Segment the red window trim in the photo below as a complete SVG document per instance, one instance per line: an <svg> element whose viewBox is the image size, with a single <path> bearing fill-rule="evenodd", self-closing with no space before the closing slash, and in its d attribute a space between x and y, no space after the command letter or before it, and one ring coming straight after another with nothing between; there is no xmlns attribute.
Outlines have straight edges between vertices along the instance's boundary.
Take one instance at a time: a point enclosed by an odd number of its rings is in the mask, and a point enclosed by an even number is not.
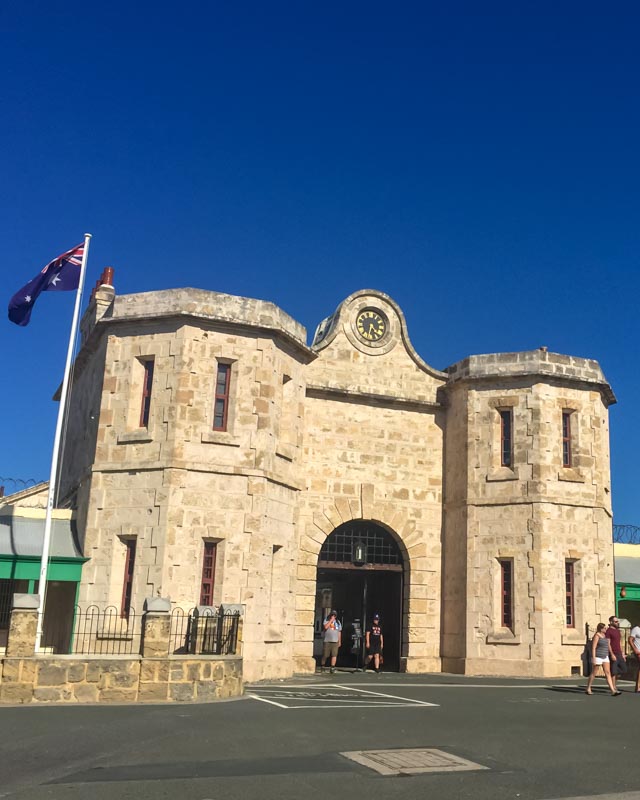
<svg viewBox="0 0 640 800"><path fill-rule="evenodd" d="M570 560L565 560L565 574L566 626L568 628L575 628L575 571L574 566L575 562Z"/></svg>
<svg viewBox="0 0 640 800"><path fill-rule="evenodd" d="M500 444L501 466L512 467L513 463L513 413L512 409L501 409L499 411L501 422L501 440Z"/></svg>
<svg viewBox="0 0 640 800"><path fill-rule="evenodd" d="M216 371L216 380L214 396L213 419L213 431L227 431L231 369L231 364L219 362ZM216 425L216 407L219 401L222 401L222 419L220 424ZM224 388L224 392L219 392L218 389L220 382L220 375L225 374Z"/></svg>
<svg viewBox="0 0 640 800"><path fill-rule="evenodd" d="M126 548L123 587L121 607L121 617L128 618L131 605L132 590L133 584L133 574L135 565L136 547L138 541L134 538L124 540Z"/></svg>
<svg viewBox="0 0 640 800"><path fill-rule="evenodd" d="M147 359L142 362L144 368L140 420L140 428L147 428L149 421L153 379L154 369L154 359Z"/></svg>
<svg viewBox="0 0 640 800"><path fill-rule="evenodd" d="M502 559L499 561L501 569L501 592L500 596L501 606L501 625L506 628L513 629L513 561L509 559Z"/></svg>
<svg viewBox="0 0 640 800"><path fill-rule="evenodd" d="M572 410L563 410L562 415L562 432L563 454L563 467L571 468L572 464L572 437L571 424Z"/></svg>
<svg viewBox="0 0 640 800"><path fill-rule="evenodd" d="M217 552L217 543L213 542L204 542L203 561L200 595L200 605L205 605L209 606L213 604L213 594L214 590Z"/></svg>

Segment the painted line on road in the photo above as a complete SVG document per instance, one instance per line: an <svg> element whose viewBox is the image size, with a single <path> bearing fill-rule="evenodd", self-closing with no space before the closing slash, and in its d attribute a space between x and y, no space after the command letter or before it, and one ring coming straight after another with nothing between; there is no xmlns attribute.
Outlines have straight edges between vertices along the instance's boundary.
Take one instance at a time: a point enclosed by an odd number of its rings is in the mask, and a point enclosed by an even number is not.
<svg viewBox="0 0 640 800"><path fill-rule="evenodd" d="M411 698L401 697L386 693L362 689L358 687L345 687L339 684L325 684L314 686L307 684L303 687L297 686L279 686L269 685L248 691L248 697L281 708L289 710L301 708L311 709L330 708L387 708L400 707L404 708L413 707L423 708L428 707L436 707L437 704ZM334 696L308 697L311 688ZM363 699L355 702L359 696ZM344 698L339 696L342 691ZM287 692L291 693L288 697Z"/></svg>
<svg viewBox="0 0 640 800"><path fill-rule="evenodd" d="M321 710L331 710L335 711L338 709L370 709L393 708L424 708L421 705L413 703L380 703L371 704L362 703L355 705L347 705L347 704L336 706L323 705L317 706L282 706L288 710L308 709Z"/></svg>
<svg viewBox="0 0 640 800"><path fill-rule="evenodd" d="M552 684L531 684L523 685L497 684L475 684L431 683L427 684L421 683L388 683L384 682L383 687L402 688L402 687L415 688L482 688L493 689L497 688L514 689L534 689L549 688ZM350 683L340 683L341 686L356 687L360 684ZM566 684L570 686L573 684Z"/></svg>
<svg viewBox="0 0 640 800"><path fill-rule="evenodd" d="M553 684L533 684L521 685L499 684L468 684L434 683L427 684L421 683L385 683L381 684L381 688L470 688L494 688L517 689L521 690L526 689L534 689L549 688ZM329 687L345 687L359 689L361 683L349 683L331 684L327 683L317 684L300 683L302 684L264 684L264 690L279 688L277 689L301 690L313 688L321 689ZM262 687L249 687L249 691L262 691ZM568 684L566 686L574 686L575 684Z"/></svg>
<svg viewBox="0 0 640 800"><path fill-rule="evenodd" d="M640 800L640 791L632 791L630 792L621 792L584 796L579 796L559 798L555 798L555 800Z"/></svg>
<svg viewBox="0 0 640 800"><path fill-rule="evenodd" d="M359 688L360 687L350 687L360 692L366 694L370 695L374 695L382 697L391 698L402 700L413 704L427 706L435 706L436 704L431 703L424 701L416 700L408 698L398 697L394 695L386 694L380 692L376 692ZM334 687L339 686L339 685L334 684Z"/></svg>
<svg viewBox="0 0 640 800"><path fill-rule="evenodd" d="M272 705L276 706L283 709L287 709L290 707L276 702L259 696L254 694L249 694L248 697Z"/></svg>

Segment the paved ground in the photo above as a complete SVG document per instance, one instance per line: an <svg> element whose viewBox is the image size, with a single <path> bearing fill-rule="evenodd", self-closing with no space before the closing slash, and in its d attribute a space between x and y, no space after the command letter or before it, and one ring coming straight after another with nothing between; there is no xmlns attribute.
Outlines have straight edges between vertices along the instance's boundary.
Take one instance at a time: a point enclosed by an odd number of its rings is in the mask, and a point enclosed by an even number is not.
<svg viewBox="0 0 640 800"><path fill-rule="evenodd" d="M622 697L612 699L600 685L600 693L589 698L582 692L583 681L547 681L471 679L449 676L382 675L342 673L248 687L250 696L242 700L200 705L0 708L0 723L3 734L0 764L0 796L22 800L104 798L207 800L298 800L320 797L374 797L378 800L409 800L417 797L432 798L549 800L590 796L614 796L619 800L640 800L640 763L636 733L640 699L626 683ZM455 755L474 763L469 771L387 776L341 754L350 751L436 748L438 764ZM395 763L421 764L422 753L395 753Z"/></svg>

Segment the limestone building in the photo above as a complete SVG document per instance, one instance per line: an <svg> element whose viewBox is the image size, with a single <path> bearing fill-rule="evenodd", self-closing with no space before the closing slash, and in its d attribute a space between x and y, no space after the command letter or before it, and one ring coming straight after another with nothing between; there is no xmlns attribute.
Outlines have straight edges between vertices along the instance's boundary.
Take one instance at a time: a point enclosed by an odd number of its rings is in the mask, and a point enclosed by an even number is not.
<svg viewBox="0 0 640 800"><path fill-rule="evenodd" d="M98 288L83 319L83 342L75 367L70 422L63 462L61 495L77 510L77 525L85 558L78 602L141 608L145 597L163 595L180 607L237 603L245 605L244 644L245 674L249 680L314 670L322 615L333 606L344 620L342 662L353 663L351 634L377 611L383 618L386 667L404 670L516 675L567 675L579 668L585 623L607 618L614 610L608 411L615 398L597 362L540 350L470 357L442 371L430 367L412 347L402 311L388 295L370 289L353 293L319 326L309 347L304 327L270 302L190 289L116 296L112 285Z"/></svg>

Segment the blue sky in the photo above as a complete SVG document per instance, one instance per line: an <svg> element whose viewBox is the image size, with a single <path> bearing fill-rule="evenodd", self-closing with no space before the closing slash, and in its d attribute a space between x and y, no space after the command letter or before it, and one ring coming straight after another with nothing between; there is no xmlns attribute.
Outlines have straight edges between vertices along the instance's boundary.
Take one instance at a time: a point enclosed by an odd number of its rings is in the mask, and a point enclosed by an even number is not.
<svg viewBox="0 0 640 800"><path fill-rule="evenodd" d="M547 347L551 350L598 359L620 402L611 409L613 498L616 522L640 524L636 490L638 351L640 128L638 31L640 12L635 4L493 2L375 4L153 3L14 2L3 4L0 70L4 112L0 133L1 232L6 261L2 272L6 300L50 259L93 233L88 279L91 286L105 265L115 266L117 293L189 286L273 300L310 331L351 292L368 286L388 292L405 311L412 343L427 362L441 369L469 354ZM40 297L28 328L0 325L5 367L0 406L2 433L0 477L47 478L56 412L51 396L61 376L74 295L52 294Z"/></svg>

